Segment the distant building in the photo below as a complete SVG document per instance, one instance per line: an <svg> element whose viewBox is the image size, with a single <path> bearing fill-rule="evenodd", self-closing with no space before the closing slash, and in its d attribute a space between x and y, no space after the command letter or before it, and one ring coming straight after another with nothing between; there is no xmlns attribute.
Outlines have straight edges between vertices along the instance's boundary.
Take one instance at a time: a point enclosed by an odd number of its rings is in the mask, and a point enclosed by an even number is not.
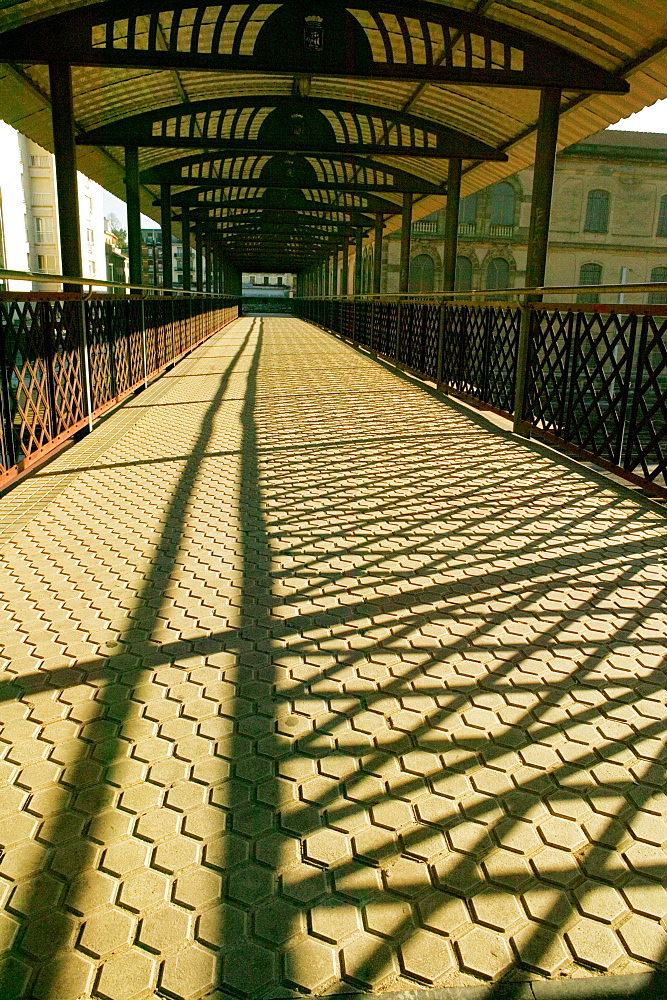
<svg viewBox="0 0 667 1000"><path fill-rule="evenodd" d="M142 283L148 285L163 286L163 258L161 229L141 229L142 249ZM183 288L183 245L176 237L172 235L172 271L174 288ZM195 250L191 248L191 283L193 288L195 281L196 255Z"/></svg>
<svg viewBox="0 0 667 1000"><path fill-rule="evenodd" d="M579 286L667 280L667 135L605 130L562 151L557 158L546 277L547 285ZM461 201L456 281L458 290L511 288L524 286L533 171L530 167ZM425 292L441 290L444 241L444 209L412 225L410 291ZM400 232L389 235L384 244L383 291L397 292L400 257ZM581 300L595 298L594 293L581 292Z"/></svg>
<svg viewBox="0 0 667 1000"><path fill-rule="evenodd" d="M125 283L129 283L129 259L127 255L121 247L117 236L112 230L112 226L108 219L105 219L105 234L106 272L106 280L112 282Z"/></svg>
<svg viewBox="0 0 667 1000"><path fill-rule="evenodd" d="M3 153L0 163L0 256L4 267L13 270L60 274L61 269L54 156L4 122L0 122L0 142ZM102 187L79 172L78 179L83 277L106 277L103 196ZM10 290L46 290L53 286L38 282L9 281Z"/></svg>
<svg viewBox="0 0 667 1000"><path fill-rule="evenodd" d="M243 273L242 278L242 295L246 297L279 297L288 298L294 294L294 274L256 274Z"/></svg>

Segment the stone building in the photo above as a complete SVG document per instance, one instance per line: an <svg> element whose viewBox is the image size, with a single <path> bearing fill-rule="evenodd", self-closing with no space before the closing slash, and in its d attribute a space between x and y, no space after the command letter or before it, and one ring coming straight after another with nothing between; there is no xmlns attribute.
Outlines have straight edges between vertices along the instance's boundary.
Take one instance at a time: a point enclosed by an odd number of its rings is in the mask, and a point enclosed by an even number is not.
<svg viewBox="0 0 667 1000"><path fill-rule="evenodd" d="M0 238L0 265L14 271L60 274L61 268L54 156L4 122L0 121ZM106 278L103 191L100 185L79 172L78 177L79 207L83 277ZM42 291L52 289L53 285L36 281L31 283L11 280L5 283L9 289Z"/></svg>
<svg viewBox="0 0 667 1000"><path fill-rule="evenodd" d="M667 135L661 134L605 130L560 152L556 168L546 280L547 285L579 285L667 281ZM533 170L528 168L461 201L457 263L457 288L461 290L510 288L524 285ZM442 290L444 209L413 224L411 259L410 290L417 293ZM383 291L394 292L399 288L400 232L389 235L384 244ZM580 299L595 299L594 293L581 292Z"/></svg>

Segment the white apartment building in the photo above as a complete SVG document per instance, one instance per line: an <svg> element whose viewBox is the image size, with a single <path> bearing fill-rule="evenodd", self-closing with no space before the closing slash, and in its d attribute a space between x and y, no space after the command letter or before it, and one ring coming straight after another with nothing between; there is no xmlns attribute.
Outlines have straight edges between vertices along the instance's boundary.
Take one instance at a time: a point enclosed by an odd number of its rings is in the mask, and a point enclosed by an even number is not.
<svg viewBox="0 0 667 1000"><path fill-rule="evenodd" d="M61 273L54 156L4 122L0 122L0 147L4 151L0 163L0 266L11 270L50 273ZM79 172L78 180L83 276L106 278L103 188ZM55 286L35 281L31 283L11 280L4 285L10 290L25 290L44 291Z"/></svg>

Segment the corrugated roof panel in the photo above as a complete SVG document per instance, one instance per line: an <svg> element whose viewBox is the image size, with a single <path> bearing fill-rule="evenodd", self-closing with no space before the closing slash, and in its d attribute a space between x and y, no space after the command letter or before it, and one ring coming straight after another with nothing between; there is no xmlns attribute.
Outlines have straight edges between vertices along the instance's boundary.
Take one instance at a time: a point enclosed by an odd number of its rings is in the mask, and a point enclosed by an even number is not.
<svg viewBox="0 0 667 1000"><path fill-rule="evenodd" d="M625 74L632 86L629 95L565 95L558 145L563 148L667 95L667 5L664 0L494 0L485 7L485 15L503 24L528 31L568 49L609 70ZM413 111L423 117L460 129L486 142L507 149L509 162L464 165L463 192L468 194L533 162L538 98L536 92L476 87L417 85L408 82L317 77L312 80L311 96L336 98ZM224 96L290 94L293 79L290 75L206 72L88 68L74 71L75 109L79 127L87 129L156 107L167 107L186 98L192 101ZM44 66L26 67L23 78L13 70L0 66L0 115L47 148L51 147L50 114L40 91L48 95L48 74ZM92 5L84 0L5 0L0 11L0 32L44 17ZM123 197L122 150L80 149L80 162L92 177ZM439 184L447 178L447 162L387 157L382 161L409 169ZM173 150L142 150L142 164L164 162L174 157ZM434 210L433 196L416 203L416 219ZM455 0L442 6L473 12L477 6L473 0ZM400 220L394 217L389 228L398 228Z"/></svg>

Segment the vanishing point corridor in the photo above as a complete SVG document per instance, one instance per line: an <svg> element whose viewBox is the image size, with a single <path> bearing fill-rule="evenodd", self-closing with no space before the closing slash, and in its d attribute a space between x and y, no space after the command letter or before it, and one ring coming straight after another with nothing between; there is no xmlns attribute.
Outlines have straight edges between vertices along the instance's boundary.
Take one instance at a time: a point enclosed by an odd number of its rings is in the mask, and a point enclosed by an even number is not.
<svg viewBox="0 0 667 1000"><path fill-rule="evenodd" d="M0 997L44 1000L260 997L380 991L651 971L665 956L667 911L664 784L667 627L665 516L657 505L524 443L300 320L241 318L0 500L0 531L4 540L0 725L1 936L10 952L0 971Z"/></svg>

